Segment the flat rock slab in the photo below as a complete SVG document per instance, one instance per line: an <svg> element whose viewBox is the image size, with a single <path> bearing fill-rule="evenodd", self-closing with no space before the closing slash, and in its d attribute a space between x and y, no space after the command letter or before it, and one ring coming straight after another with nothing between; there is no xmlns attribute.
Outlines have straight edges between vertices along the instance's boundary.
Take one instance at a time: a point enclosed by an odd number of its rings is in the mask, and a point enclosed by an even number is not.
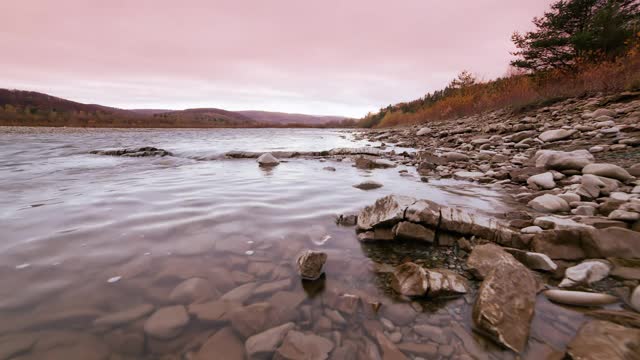
<svg viewBox="0 0 640 360"><path fill-rule="evenodd" d="M189 317L184 306L179 305L177 306L166 307L158 310L145 322L144 327L145 333L152 337L160 339L169 339L178 335L189 322Z"/></svg>
<svg viewBox="0 0 640 360"><path fill-rule="evenodd" d="M583 359L587 360L606 359L639 359L638 350L640 347L640 330L638 329L625 327L611 322L598 320L592 320L583 325L579 330L578 333L568 346L567 353L572 359Z"/></svg>

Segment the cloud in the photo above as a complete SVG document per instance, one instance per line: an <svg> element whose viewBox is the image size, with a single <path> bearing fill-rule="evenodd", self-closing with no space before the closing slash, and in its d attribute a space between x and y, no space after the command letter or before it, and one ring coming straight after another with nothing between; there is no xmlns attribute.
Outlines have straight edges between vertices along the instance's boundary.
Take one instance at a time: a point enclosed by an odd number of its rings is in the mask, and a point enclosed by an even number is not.
<svg viewBox="0 0 640 360"><path fill-rule="evenodd" d="M310 2L294 0L249 1L91 0L22 0L4 3L0 16L0 86L38 90L79 101L129 108L149 107L176 108L214 106L235 110L254 109L359 116L388 104L415 98L442 87L463 68L490 79L506 72L511 46L509 39L512 32L529 28L531 18L542 13L551 1L475 0L462 1L404 0L395 1L363 0Z"/></svg>

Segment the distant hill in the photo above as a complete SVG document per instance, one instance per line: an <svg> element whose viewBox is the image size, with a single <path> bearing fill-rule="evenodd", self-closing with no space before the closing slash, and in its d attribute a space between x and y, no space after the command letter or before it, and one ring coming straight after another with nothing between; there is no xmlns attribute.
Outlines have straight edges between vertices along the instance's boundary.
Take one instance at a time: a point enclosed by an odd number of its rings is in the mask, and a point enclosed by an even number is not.
<svg viewBox="0 0 640 360"><path fill-rule="evenodd" d="M0 89L0 125L23 126L57 126L80 127L100 127L175 128L256 127L323 126L352 126L354 121L344 122L344 117L317 116L257 111L249 111L237 112L214 108L204 108L180 110L156 109L140 109L128 110L93 104L84 104L37 92L17 90Z"/></svg>
<svg viewBox="0 0 640 360"><path fill-rule="evenodd" d="M236 112L247 116L261 123L284 124L294 124L317 125L321 125L333 122L336 123L348 119L340 116L321 116L300 114L276 112L258 111L238 111Z"/></svg>

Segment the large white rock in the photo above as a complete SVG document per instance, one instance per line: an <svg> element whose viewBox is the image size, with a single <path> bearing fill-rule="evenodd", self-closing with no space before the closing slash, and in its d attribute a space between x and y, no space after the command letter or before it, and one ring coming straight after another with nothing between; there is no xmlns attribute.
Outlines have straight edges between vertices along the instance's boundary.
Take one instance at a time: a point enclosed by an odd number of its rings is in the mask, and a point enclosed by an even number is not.
<svg viewBox="0 0 640 360"><path fill-rule="evenodd" d="M570 137L578 131L574 130L556 129L554 130L550 130L546 131L539 135L539 139L545 142L551 142L565 139Z"/></svg>
<svg viewBox="0 0 640 360"><path fill-rule="evenodd" d="M578 306L598 306L610 304L617 302L619 300L614 296L601 293L595 293L579 291L559 290L554 289L545 291L544 294L549 300L559 303Z"/></svg>
<svg viewBox="0 0 640 360"><path fill-rule="evenodd" d="M637 312L640 312L640 285L638 285L632 293L630 299L630 304L633 309Z"/></svg>
<svg viewBox="0 0 640 360"><path fill-rule="evenodd" d="M556 185L553 174L550 172L543 173L531 176L527 181L528 185L534 188L543 189L553 189Z"/></svg>
<svg viewBox="0 0 640 360"><path fill-rule="evenodd" d="M431 131L431 129L426 127L422 128L416 133L417 136L421 136L429 134Z"/></svg>
<svg viewBox="0 0 640 360"><path fill-rule="evenodd" d="M587 260L575 266L567 268L565 272L565 277L559 285L561 287L572 287L578 285L588 285L594 282L600 281L608 276L612 266L607 260Z"/></svg>
<svg viewBox="0 0 640 360"><path fill-rule="evenodd" d="M634 179L626 170L619 166L612 164L598 163L586 165L582 170L583 174L591 174L595 175L614 179L619 180L623 182Z"/></svg>
<svg viewBox="0 0 640 360"><path fill-rule="evenodd" d="M594 156L587 150L576 150L569 152L550 150L538 150L534 156L534 159L536 167L540 167L557 170L582 170L586 165L594 162L595 160Z"/></svg>
<svg viewBox="0 0 640 360"><path fill-rule="evenodd" d="M275 166L279 164L280 163L278 159L274 157L271 153L266 153L257 158L257 162L258 162L260 166Z"/></svg>
<svg viewBox="0 0 640 360"><path fill-rule="evenodd" d="M544 194L544 195L537 197L529 202L528 205L537 211L541 212L552 213L563 212L567 212L571 209L568 203L563 199L557 196L549 194Z"/></svg>

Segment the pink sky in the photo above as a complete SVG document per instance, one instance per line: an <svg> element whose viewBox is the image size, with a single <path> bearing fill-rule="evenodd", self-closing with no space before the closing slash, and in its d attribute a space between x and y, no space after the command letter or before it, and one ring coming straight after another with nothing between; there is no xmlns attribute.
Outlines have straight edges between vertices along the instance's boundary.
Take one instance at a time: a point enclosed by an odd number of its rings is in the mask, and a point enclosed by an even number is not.
<svg viewBox="0 0 640 360"><path fill-rule="evenodd" d="M360 117L389 104L414 99L446 85L460 70L467 69L484 78L492 78L506 73L512 47L510 37L513 30L529 30L532 17L541 15L553 0L331 0L315 1L293 0L181 0L17 0L1 2L0 11L0 87L35 90L78 101L127 108L162 108L217 107L233 110L251 109Z"/></svg>

